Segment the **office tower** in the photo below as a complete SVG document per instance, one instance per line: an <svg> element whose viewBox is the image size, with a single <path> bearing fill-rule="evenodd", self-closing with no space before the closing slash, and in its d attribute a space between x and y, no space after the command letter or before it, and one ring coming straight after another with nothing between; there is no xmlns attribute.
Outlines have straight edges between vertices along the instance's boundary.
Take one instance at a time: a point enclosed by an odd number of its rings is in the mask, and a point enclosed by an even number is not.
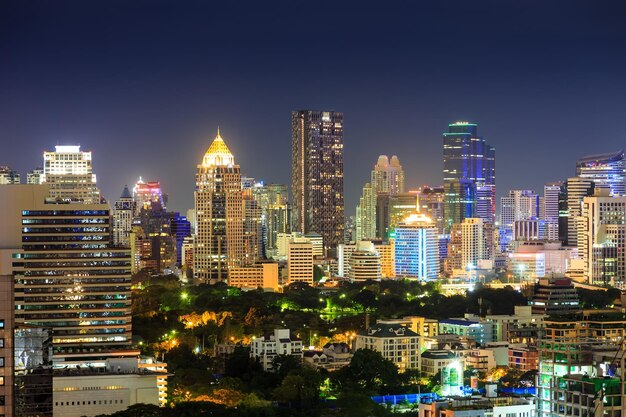
<svg viewBox="0 0 626 417"><path fill-rule="evenodd" d="M303 110L292 112L292 202L293 206L292 217L292 230L301 233L317 232L323 236L325 247L334 247L343 242L345 222L344 216L343 169L343 113L337 112Z"/></svg>
<svg viewBox="0 0 626 417"><path fill-rule="evenodd" d="M360 241L350 256L350 279L357 281L370 279L375 280L381 278L381 255L377 252L373 243L369 241Z"/></svg>
<svg viewBox="0 0 626 417"><path fill-rule="evenodd" d="M366 183L364 187L358 204L356 210L356 240L375 239L377 234L376 231L376 209L377 193L370 183Z"/></svg>
<svg viewBox="0 0 626 417"><path fill-rule="evenodd" d="M167 203L167 195L162 194L162 189L159 181L154 181L144 182L141 177L139 179L133 188L133 196L135 203L135 215L138 215L142 209L149 209L153 204L158 203L165 210Z"/></svg>
<svg viewBox="0 0 626 417"><path fill-rule="evenodd" d="M594 192L594 184L593 180L577 177L573 177L567 179L567 246L578 246L578 222L581 214L583 198L586 196L591 196Z"/></svg>
<svg viewBox="0 0 626 417"><path fill-rule="evenodd" d="M544 220L532 219L526 220L516 220L513 225L513 231L512 236L513 240L518 241L543 240L547 240L546 236L547 232L546 224Z"/></svg>
<svg viewBox="0 0 626 417"><path fill-rule="evenodd" d="M265 216L266 226L266 247L271 250L277 250L277 237L279 233L288 233L290 229L291 208L288 202L288 195L287 186L282 184L267 184L268 202L267 215Z"/></svg>
<svg viewBox="0 0 626 417"><path fill-rule="evenodd" d="M554 183L549 183L544 186L543 209L543 215L541 218L545 221L546 229L546 239L553 241L559 240L560 236L560 230L559 223L561 207L566 199L566 189L563 182L552 182Z"/></svg>
<svg viewBox="0 0 626 417"><path fill-rule="evenodd" d="M81 349L92 349L102 352L128 349L131 343L130 256L128 249L112 247L111 242L110 210L108 204L53 204L44 202L50 187L45 185L23 185L0 188L0 247L12 254L15 279L15 293L16 323L52 327L55 355L61 358Z"/></svg>
<svg viewBox="0 0 626 417"><path fill-rule="evenodd" d="M389 209L389 218L388 222L389 226L389 230L386 237L389 237L395 229L405 218L418 210L418 197L417 193L401 193L403 194L392 195L388 196L389 201L388 205Z"/></svg>
<svg viewBox="0 0 626 417"><path fill-rule="evenodd" d="M495 187L494 185L478 184L476 187L476 218L482 219L485 224L494 224L495 222L496 204Z"/></svg>
<svg viewBox="0 0 626 417"><path fill-rule="evenodd" d="M274 262L263 262L252 265L232 268L229 272L229 286L245 289L253 290L260 289L277 292L279 291L279 272L278 263Z"/></svg>
<svg viewBox="0 0 626 417"><path fill-rule="evenodd" d="M49 151L44 152L44 165L43 170L42 183L50 184L50 198L74 202L81 202L87 204L96 204L100 203L100 192L96 185L96 176L92 171L92 155L90 151L84 152L80 152L80 146L55 146L55 152Z"/></svg>
<svg viewBox="0 0 626 417"><path fill-rule="evenodd" d="M462 227L460 223L457 223L452 226L450 230L447 246L446 256L444 260L444 265L443 269L445 274L449 276L453 274L455 270L462 270L468 266L463 264L462 260L463 258L463 253L462 248L463 244L462 231Z"/></svg>
<svg viewBox="0 0 626 417"><path fill-rule="evenodd" d="M512 231L514 222L523 220L536 219L539 217L539 197L533 190L511 190L506 197L501 197L501 208L500 221L501 227L509 231Z"/></svg>
<svg viewBox="0 0 626 417"><path fill-rule="evenodd" d="M192 235L196 235L196 213L195 208L191 209L188 209L186 215L187 213L186 217L190 223L191 227L191 231Z"/></svg>
<svg viewBox="0 0 626 417"><path fill-rule="evenodd" d="M623 289L626 282L626 197L609 197L609 190L605 188L595 189L594 197L583 197L582 211L578 225L578 248L579 256L583 259L587 276L590 284L599 285L609 284Z"/></svg>
<svg viewBox="0 0 626 417"><path fill-rule="evenodd" d="M404 171L396 155L392 156L391 160L385 155L380 155L371 173L370 182L373 188L379 193L399 194L404 192Z"/></svg>
<svg viewBox="0 0 626 417"><path fill-rule="evenodd" d="M43 180L43 170L42 166L32 170L27 173L27 184L41 184Z"/></svg>
<svg viewBox="0 0 626 417"><path fill-rule="evenodd" d="M0 166L0 185L5 184L20 184L20 174L7 166Z"/></svg>
<svg viewBox="0 0 626 417"><path fill-rule="evenodd" d="M314 280L313 244L309 239L302 237L295 237L289 241L287 250L288 278L288 284L296 282L304 282L309 284L313 284Z"/></svg>
<svg viewBox="0 0 626 417"><path fill-rule="evenodd" d="M352 254L360 248L364 248L368 251L371 249L369 244L373 245L372 250L378 254L380 266L379 264L380 273L379 278L390 278L395 277L395 272L394 243L392 238L390 242L385 242L380 240L376 241L363 241L355 243L345 244L339 245L337 250L338 260L338 276L345 277L351 277L352 271Z"/></svg>
<svg viewBox="0 0 626 417"><path fill-rule="evenodd" d="M129 190L126 184L119 199L115 202L113 212L113 243L118 246L130 247L130 234L132 230L133 217L135 212L135 202Z"/></svg>
<svg viewBox="0 0 626 417"><path fill-rule="evenodd" d="M478 187L490 186L495 187L495 149L477 134L477 124L465 122L456 122L448 125L448 132L443 134L444 187L446 191L446 230L450 230L452 224L459 223L466 217L475 217L476 204ZM481 217L486 223L492 222L495 217L495 200L490 203L489 198L495 199L495 190L485 187L480 190L481 201ZM460 197L458 192L452 192L459 189L474 190ZM470 184L463 184L464 180ZM452 181L457 184L451 185ZM488 211L490 206L492 211Z"/></svg>
<svg viewBox="0 0 626 417"><path fill-rule="evenodd" d="M483 219L475 218L465 218L461 224L461 266L469 271L478 267L478 262L487 259L486 250L486 243Z"/></svg>
<svg viewBox="0 0 626 417"><path fill-rule="evenodd" d="M425 186L419 191L418 198L419 211L427 215L436 223L439 234L444 234L445 230L445 195L443 187L433 187Z"/></svg>
<svg viewBox="0 0 626 417"><path fill-rule="evenodd" d="M452 225L460 223L466 218L472 218L476 217L476 185L473 181L465 179L453 179L445 182L444 189L445 198L444 211L446 218L445 228L447 232L451 229Z"/></svg>
<svg viewBox="0 0 626 417"><path fill-rule="evenodd" d="M218 129L217 135L205 154L202 161L198 166L198 170L196 178L196 190L194 194L197 226L194 250L194 278L200 282L226 282L229 267L240 265L245 254L243 234L243 220L242 185L239 165L236 165L232 154L221 137Z"/></svg>
<svg viewBox="0 0 626 417"><path fill-rule="evenodd" d="M439 269L438 246L438 236L436 227L431 219L419 213L413 213L397 226L395 230L395 264L396 276L400 277L411 278L422 280L432 280L437 279Z"/></svg>
<svg viewBox="0 0 626 417"><path fill-rule="evenodd" d="M576 176L594 181L595 188L608 189L611 196L621 196L626 195L625 168L624 163L624 152L621 150L616 152L589 156L584 157L578 160L576 166Z"/></svg>
<svg viewBox="0 0 626 417"><path fill-rule="evenodd" d="M242 190L242 199L244 218L243 233L244 255L242 262L246 265L251 265L264 258L263 226L262 221L263 218L261 205L252 192L252 188L246 188Z"/></svg>
<svg viewBox="0 0 626 417"><path fill-rule="evenodd" d="M176 265L180 268L183 264L183 244L187 238L191 237L191 225L185 216L181 216L179 212L171 213L170 222L170 230L171 236L175 239L176 245Z"/></svg>

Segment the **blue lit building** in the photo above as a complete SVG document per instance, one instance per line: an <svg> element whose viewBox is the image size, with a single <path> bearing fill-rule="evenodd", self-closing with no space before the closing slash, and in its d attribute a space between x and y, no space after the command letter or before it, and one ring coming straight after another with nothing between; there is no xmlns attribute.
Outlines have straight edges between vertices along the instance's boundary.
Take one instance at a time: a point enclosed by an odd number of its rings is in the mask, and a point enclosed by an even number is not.
<svg viewBox="0 0 626 417"><path fill-rule="evenodd" d="M176 253L177 259L176 263L179 268L182 264L182 247L185 237L191 236L191 225L185 216L181 216L178 212L172 214L173 215L170 220L170 230L171 236L175 237L176 245Z"/></svg>
<svg viewBox="0 0 626 417"><path fill-rule="evenodd" d="M456 122L448 125L448 132L443 134L444 186L446 190L446 226L448 231L452 224L459 223L465 218L478 216L488 223L493 223L495 218L495 149L477 134L477 124L466 122ZM479 196L481 200L480 209L477 214L476 207ZM459 194L452 191L460 188ZM480 192L477 196L477 188Z"/></svg>
<svg viewBox="0 0 626 417"><path fill-rule="evenodd" d="M395 228L395 241L394 245L395 263L395 271L397 277L411 278L422 280L433 280L438 278L439 270L439 237L437 228L434 222L430 218L415 212L408 217Z"/></svg>
<svg viewBox="0 0 626 417"><path fill-rule="evenodd" d="M595 188L605 188L610 190L610 195L615 196L621 196L626 195L626 188L624 162L624 152L621 150L616 152L610 153L587 156L579 159L576 165L576 173L578 177L594 180Z"/></svg>

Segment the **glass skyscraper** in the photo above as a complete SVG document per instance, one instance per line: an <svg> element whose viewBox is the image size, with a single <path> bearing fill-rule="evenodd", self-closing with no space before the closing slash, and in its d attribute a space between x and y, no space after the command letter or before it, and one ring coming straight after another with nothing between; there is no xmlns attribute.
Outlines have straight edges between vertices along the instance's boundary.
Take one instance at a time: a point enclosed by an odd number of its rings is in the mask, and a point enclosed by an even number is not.
<svg viewBox="0 0 626 417"><path fill-rule="evenodd" d="M444 186L446 190L446 226L449 230L452 224L459 223L469 215L479 215L486 223L493 223L495 216L495 149L486 142L482 137L478 136L477 124L466 122L455 122L448 125L448 132L443 134ZM459 190L459 185L466 181L472 184L460 188L473 189L473 193L469 192L462 198L453 190ZM481 210L476 213L477 197L477 189L481 189Z"/></svg>
<svg viewBox="0 0 626 417"><path fill-rule="evenodd" d="M343 242L345 225L344 218L343 165L343 114L338 112L302 110L292 112L292 201L293 205L292 216L292 231L307 234L312 232L319 233L323 238L325 248L334 247Z"/></svg>
<svg viewBox="0 0 626 417"><path fill-rule="evenodd" d="M422 214L414 213L409 216L395 228L395 241L394 245L395 261L395 268L396 276L401 277L423 280L433 280L438 278L439 268L439 244L438 233L436 225L431 219Z"/></svg>
<svg viewBox="0 0 626 417"><path fill-rule="evenodd" d="M576 175L581 178L589 179L594 181L595 188L605 188L610 190L610 195L615 196L621 196L626 195L625 168L624 165L624 152L621 150L616 152L610 153L587 156L578 160L576 167Z"/></svg>

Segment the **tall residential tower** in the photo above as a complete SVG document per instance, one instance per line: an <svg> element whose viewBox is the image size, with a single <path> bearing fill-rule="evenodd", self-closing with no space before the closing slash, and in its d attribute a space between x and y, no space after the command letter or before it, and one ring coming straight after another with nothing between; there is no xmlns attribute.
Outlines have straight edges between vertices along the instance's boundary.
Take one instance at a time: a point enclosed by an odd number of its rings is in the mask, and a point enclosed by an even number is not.
<svg viewBox="0 0 626 417"><path fill-rule="evenodd" d="M292 231L304 233L316 232L322 235L325 248L334 247L343 242L345 225L344 218L343 169L343 114L339 112L303 110L292 112L292 201L293 205L292 216Z"/></svg>

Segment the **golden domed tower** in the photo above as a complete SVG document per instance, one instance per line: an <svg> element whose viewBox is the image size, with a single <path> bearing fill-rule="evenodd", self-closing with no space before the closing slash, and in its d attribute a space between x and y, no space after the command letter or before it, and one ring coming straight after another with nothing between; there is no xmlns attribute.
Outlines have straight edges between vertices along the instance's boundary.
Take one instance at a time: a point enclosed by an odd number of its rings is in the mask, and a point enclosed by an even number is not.
<svg viewBox="0 0 626 417"><path fill-rule="evenodd" d="M196 236L194 246L194 278L197 283L205 283L226 282L228 275L228 269L240 265L245 255L243 237L243 224L242 191L240 166L235 164L234 157L221 137L218 129L217 135L205 154L201 163L197 166L196 187L194 195L196 214Z"/></svg>

